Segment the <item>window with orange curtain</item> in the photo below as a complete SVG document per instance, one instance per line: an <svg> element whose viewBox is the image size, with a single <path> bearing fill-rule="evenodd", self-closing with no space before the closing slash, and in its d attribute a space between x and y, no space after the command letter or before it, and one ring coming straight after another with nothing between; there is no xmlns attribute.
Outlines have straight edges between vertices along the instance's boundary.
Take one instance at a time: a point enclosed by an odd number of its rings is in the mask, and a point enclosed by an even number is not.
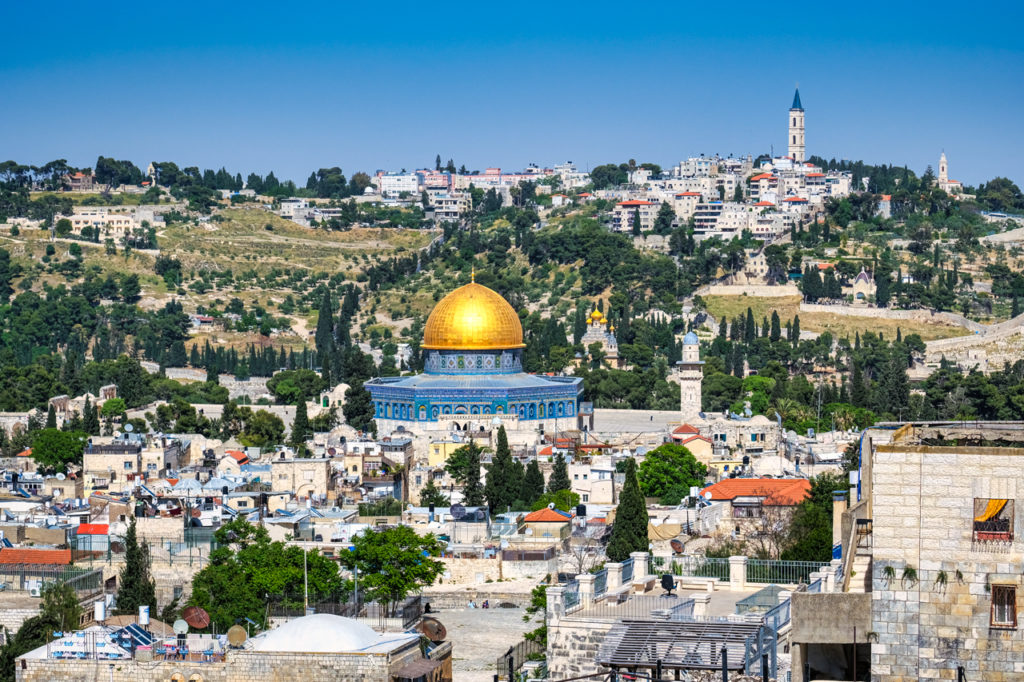
<svg viewBox="0 0 1024 682"><path fill-rule="evenodd" d="M973 530L973 541L978 542L988 542L1001 543L1012 542L1014 526L1014 500L991 498L975 498L974 503Z"/></svg>

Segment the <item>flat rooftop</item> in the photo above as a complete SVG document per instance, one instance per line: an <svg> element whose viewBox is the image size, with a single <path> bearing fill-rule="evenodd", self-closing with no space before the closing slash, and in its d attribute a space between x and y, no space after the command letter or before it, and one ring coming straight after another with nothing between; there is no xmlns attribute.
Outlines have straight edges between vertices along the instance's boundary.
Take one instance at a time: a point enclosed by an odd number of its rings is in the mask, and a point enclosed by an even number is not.
<svg viewBox="0 0 1024 682"><path fill-rule="evenodd" d="M604 620L639 619L665 620L669 618L672 610L683 604L696 595L711 595L707 610L707 616L711 618L725 618L736 615L736 603L763 589L764 584L747 590L718 590L709 593L704 590L674 590L674 596L667 596L659 585L649 594L629 594L627 600L621 603L609 602L601 602L585 608L569 612L566 618L590 618Z"/></svg>

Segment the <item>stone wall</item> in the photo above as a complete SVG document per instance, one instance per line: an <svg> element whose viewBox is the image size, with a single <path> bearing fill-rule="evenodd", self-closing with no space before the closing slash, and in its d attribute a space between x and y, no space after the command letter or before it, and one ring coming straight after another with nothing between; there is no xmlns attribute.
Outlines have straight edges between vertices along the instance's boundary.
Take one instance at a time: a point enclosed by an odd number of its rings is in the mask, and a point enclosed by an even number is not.
<svg viewBox="0 0 1024 682"><path fill-rule="evenodd" d="M229 397L233 399L244 396L254 401L261 396L268 394L267 385L268 377L252 377L242 380L236 379L233 375L227 374L222 374L218 376L218 384L228 389L229 393Z"/></svg>
<svg viewBox="0 0 1024 682"><path fill-rule="evenodd" d="M873 511L872 626L878 637L872 648L872 679L899 682L954 678L957 665L964 665L968 679L1007 680L1024 678L1024 634L1021 630L990 627L991 585L1002 584L1017 587L1017 612L1024 610L1024 553L1017 542L990 544L974 540L975 499L1005 499L1014 501L1013 538L1024 537L1024 449L981 447L931 447L897 444L878 446L872 460Z"/></svg>
<svg viewBox="0 0 1024 682"><path fill-rule="evenodd" d="M547 662L550 675L553 679L570 678L598 673L606 669L596 663L597 653L607 634L614 624L613 620L605 620L566 618L562 617L557 623L549 623L548 632Z"/></svg>
<svg viewBox="0 0 1024 682"><path fill-rule="evenodd" d="M6 608L0 609L0 627L6 628L9 635L13 635L21 626L24 621L39 614L40 610L37 606L37 608Z"/></svg>
<svg viewBox="0 0 1024 682"><path fill-rule="evenodd" d="M440 558L445 568L443 578L444 584L460 584L471 585L506 579L533 578L539 581L546 576L557 572L557 560L553 558L547 561L503 561L498 557L493 558Z"/></svg>

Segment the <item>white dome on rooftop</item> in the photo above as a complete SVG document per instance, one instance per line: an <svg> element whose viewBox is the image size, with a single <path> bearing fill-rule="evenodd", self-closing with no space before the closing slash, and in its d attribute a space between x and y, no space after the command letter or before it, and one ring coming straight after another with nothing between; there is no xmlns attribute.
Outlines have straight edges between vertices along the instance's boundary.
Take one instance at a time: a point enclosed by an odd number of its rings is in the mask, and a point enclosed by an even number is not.
<svg viewBox="0 0 1024 682"><path fill-rule="evenodd" d="M352 619L329 614L314 614L292 620L253 639L254 650L261 651L323 653L335 653L356 651L378 644L381 638L375 631L368 626Z"/></svg>

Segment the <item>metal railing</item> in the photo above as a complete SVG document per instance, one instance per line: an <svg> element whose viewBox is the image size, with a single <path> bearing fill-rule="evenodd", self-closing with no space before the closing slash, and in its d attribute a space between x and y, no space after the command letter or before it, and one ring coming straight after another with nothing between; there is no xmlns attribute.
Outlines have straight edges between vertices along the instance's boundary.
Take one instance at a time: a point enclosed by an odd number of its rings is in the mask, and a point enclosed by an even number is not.
<svg viewBox="0 0 1024 682"><path fill-rule="evenodd" d="M621 573L622 577L622 582L625 586L632 581L634 565L634 560L630 558L621 563L622 569Z"/></svg>
<svg viewBox="0 0 1024 682"><path fill-rule="evenodd" d="M764 621L765 625L773 630L777 633L782 627L789 623L791 615L791 600L787 599L766 613L764 617Z"/></svg>
<svg viewBox="0 0 1024 682"><path fill-rule="evenodd" d="M819 593L823 591L822 580L819 578L809 584L807 590L808 593Z"/></svg>
<svg viewBox="0 0 1024 682"><path fill-rule="evenodd" d="M563 599L564 607L566 611L578 605L580 601L579 590L579 584L575 581L566 583L563 593Z"/></svg>
<svg viewBox="0 0 1024 682"><path fill-rule="evenodd" d="M607 590L607 569L602 569L595 574L594 587L594 592L595 596L604 594Z"/></svg>
<svg viewBox="0 0 1024 682"><path fill-rule="evenodd" d="M665 557L651 557L651 563L652 573L659 573L664 572L679 576L690 577L708 577L729 581L730 567L729 558L718 558L693 555L685 555L669 559Z"/></svg>
<svg viewBox="0 0 1024 682"><path fill-rule="evenodd" d="M543 657L545 650L540 643L530 640L523 640L513 646L503 655L496 658L496 670L498 679L512 680L517 671L521 669L526 660L538 660Z"/></svg>
<svg viewBox="0 0 1024 682"><path fill-rule="evenodd" d="M79 595L90 594L101 591L103 586L103 570L67 566L61 567L9 564L0 566L0 590L34 592L42 589L45 585L57 583L70 585Z"/></svg>
<svg viewBox="0 0 1024 682"><path fill-rule="evenodd" d="M822 564L818 562L748 559L746 570L746 582L755 583L797 584L809 582L810 573L818 571Z"/></svg>
<svg viewBox="0 0 1024 682"><path fill-rule="evenodd" d="M197 535L187 532L172 537L138 538L139 544L148 544L152 563L173 565L177 563L192 565L205 565L209 560L209 554L219 546L212 535L202 534ZM78 565L113 564L124 560L126 548L122 538L110 536L107 545L97 549L92 539L82 540L74 536L70 543L73 561Z"/></svg>

